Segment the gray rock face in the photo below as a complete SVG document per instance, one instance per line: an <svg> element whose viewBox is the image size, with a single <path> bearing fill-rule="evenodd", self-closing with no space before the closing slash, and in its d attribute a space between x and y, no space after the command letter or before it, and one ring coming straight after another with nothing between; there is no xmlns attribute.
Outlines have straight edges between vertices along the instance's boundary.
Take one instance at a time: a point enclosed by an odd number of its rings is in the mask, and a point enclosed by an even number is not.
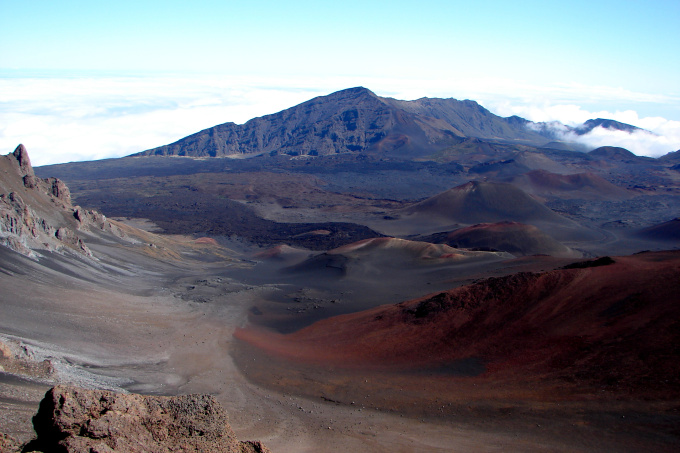
<svg viewBox="0 0 680 453"><path fill-rule="evenodd" d="M31 208L25 204L22 198L15 191L8 194L0 194L0 244L4 245L15 251L27 256L34 256L32 249L45 244L44 239L54 237L56 229L43 219L39 218Z"/></svg>
<svg viewBox="0 0 680 453"><path fill-rule="evenodd" d="M239 442L228 423L226 411L211 395L187 395L170 397L123 394L100 390L87 390L64 386L56 386L47 392L34 419L34 427L38 437L23 451L55 451L67 453L94 452L162 453L169 452L212 452L223 453L270 452L261 442Z"/></svg>
<svg viewBox="0 0 680 453"><path fill-rule="evenodd" d="M8 194L0 194L0 243L24 255L33 257L35 249L57 250L63 247L67 247L88 256L92 256L91 251L71 227L65 226L56 226L45 218L37 214L35 210L26 204L15 191Z"/></svg>

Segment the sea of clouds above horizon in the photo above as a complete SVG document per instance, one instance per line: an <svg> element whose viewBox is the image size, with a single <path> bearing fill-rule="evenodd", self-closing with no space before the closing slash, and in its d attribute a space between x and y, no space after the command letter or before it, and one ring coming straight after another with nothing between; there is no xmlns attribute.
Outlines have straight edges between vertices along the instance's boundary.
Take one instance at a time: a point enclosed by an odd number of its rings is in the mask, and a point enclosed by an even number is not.
<svg viewBox="0 0 680 453"><path fill-rule="evenodd" d="M521 86L506 80L473 80L441 81L431 80L359 79L350 77L273 79L252 77L103 77L0 77L0 145L7 154L22 142L27 148L35 166L124 156L173 142L188 135L225 122L243 123L252 118L280 111L315 97L353 86L363 85L380 95L409 100L425 96L476 100L494 113L503 116L517 115L533 121L557 121L573 126L592 118L609 118L651 131L633 134L599 129L586 136L574 137L593 149L605 145L623 147L639 155L655 157L680 149L680 122L657 116L640 116L634 109L590 110L579 103L580 98L591 101L599 95L607 95L606 90L595 87L543 87ZM627 102L665 102L669 100L637 93L620 92L622 106Z"/></svg>

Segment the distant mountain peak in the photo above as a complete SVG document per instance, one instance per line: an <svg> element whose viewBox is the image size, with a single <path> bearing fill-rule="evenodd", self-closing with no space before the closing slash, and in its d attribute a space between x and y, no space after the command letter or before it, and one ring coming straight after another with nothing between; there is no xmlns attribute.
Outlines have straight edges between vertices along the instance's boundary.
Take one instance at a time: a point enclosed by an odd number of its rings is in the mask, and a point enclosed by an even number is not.
<svg viewBox="0 0 680 453"><path fill-rule="evenodd" d="M449 189L452 191L474 191L480 188L484 183L480 181L476 180L473 180L459 186Z"/></svg>
<svg viewBox="0 0 680 453"><path fill-rule="evenodd" d="M370 90L369 89L362 86L355 86L357 87L353 87L337 91L334 94L338 95L343 94L369 94L374 96L378 96L375 93Z"/></svg>
<svg viewBox="0 0 680 453"><path fill-rule="evenodd" d="M380 97L370 90L361 86L344 89L325 95L319 96L307 102L317 101L332 102L341 99L366 99L370 98L377 99L381 99Z"/></svg>
<svg viewBox="0 0 680 453"><path fill-rule="evenodd" d="M668 153L665 155L660 157L659 160L666 162L680 162L680 150L676 150L678 151L673 151Z"/></svg>
<svg viewBox="0 0 680 453"><path fill-rule="evenodd" d="M591 156L604 158L618 160L628 160L635 159L639 156L624 148L611 146L603 146L593 150L588 153Z"/></svg>
<svg viewBox="0 0 680 453"><path fill-rule="evenodd" d="M352 153L385 154L407 158L422 157L456 144L465 138L476 137L486 140L501 140L532 144L543 144L545 138L516 121L512 122L493 114L476 102L471 100L459 101L454 99L424 98L414 101L406 101L378 96L369 89L360 86L342 90L323 96L319 96L280 112L252 119L242 125L224 123L189 136L174 143L149 150L136 155L147 155L203 157L246 156L286 154L292 156L314 156Z"/></svg>
<svg viewBox="0 0 680 453"><path fill-rule="evenodd" d="M596 119L590 119L581 125L576 127L573 131L578 135L584 135L590 133L594 129L598 127L610 130L624 131L625 132L631 133L639 131L647 131L632 125L609 119L598 118Z"/></svg>
<svg viewBox="0 0 680 453"><path fill-rule="evenodd" d="M587 134L597 127L630 132L642 130L634 126L601 118L590 120L576 128L570 128L560 123L534 123L516 116L506 118L496 115L475 101L424 97L411 101L379 96L363 86L356 86L320 96L279 112L252 119L241 125L229 122L198 132L173 143L136 154L136 156L243 157L284 155L309 157L353 153L368 154L410 159L428 157L472 139L498 143L508 143L541 147L558 138L560 132L571 132L581 135Z"/></svg>

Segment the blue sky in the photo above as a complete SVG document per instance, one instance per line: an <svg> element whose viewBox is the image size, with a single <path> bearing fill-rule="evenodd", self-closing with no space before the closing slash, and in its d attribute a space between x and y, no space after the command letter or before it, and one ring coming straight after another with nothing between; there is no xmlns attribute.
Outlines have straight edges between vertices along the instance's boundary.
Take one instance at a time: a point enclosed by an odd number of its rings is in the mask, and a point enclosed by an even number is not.
<svg viewBox="0 0 680 453"><path fill-rule="evenodd" d="M226 121L243 122L252 117L272 113L317 95L363 84L378 94L409 100L424 96L474 99L499 115L517 114L538 121L557 119L571 124L597 116L605 116L651 129L664 139L634 144L638 154L657 155L680 148L680 1L576 1L566 2L511 1L346 1L342 2L204 1L0 1L0 145L7 152L23 141L36 164L119 156L168 143L196 131Z"/></svg>

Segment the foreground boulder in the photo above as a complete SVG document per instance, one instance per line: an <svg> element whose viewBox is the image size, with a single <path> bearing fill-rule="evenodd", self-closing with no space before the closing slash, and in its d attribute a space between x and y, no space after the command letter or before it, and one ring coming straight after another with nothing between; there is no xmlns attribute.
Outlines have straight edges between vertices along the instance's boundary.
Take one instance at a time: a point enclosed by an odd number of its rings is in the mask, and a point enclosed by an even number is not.
<svg viewBox="0 0 680 453"><path fill-rule="evenodd" d="M20 442L10 436L4 434L0 434L0 452L6 453L11 453L18 452L22 451L22 446Z"/></svg>
<svg viewBox="0 0 680 453"><path fill-rule="evenodd" d="M24 451L93 452L163 453L168 452L270 452L259 442L239 442L227 421L227 414L220 404L211 395L186 395L171 397L122 394L100 390L88 390L60 385L49 390L40 405L39 410L33 420L37 438L26 446Z"/></svg>

